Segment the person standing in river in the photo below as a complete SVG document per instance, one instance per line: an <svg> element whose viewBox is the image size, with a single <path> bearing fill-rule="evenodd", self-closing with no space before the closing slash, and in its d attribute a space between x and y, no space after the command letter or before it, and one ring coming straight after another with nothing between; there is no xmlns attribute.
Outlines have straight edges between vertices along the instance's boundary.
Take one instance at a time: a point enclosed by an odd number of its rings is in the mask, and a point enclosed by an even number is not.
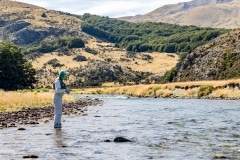
<svg viewBox="0 0 240 160"><path fill-rule="evenodd" d="M62 81L66 79L69 74L70 73L64 70L61 70L59 73L59 75L55 80L53 84L54 93L53 95L54 113L54 128L61 128L62 126L61 122L62 112L62 98L64 94L65 93L70 94L70 89L66 87L65 83Z"/></svg>

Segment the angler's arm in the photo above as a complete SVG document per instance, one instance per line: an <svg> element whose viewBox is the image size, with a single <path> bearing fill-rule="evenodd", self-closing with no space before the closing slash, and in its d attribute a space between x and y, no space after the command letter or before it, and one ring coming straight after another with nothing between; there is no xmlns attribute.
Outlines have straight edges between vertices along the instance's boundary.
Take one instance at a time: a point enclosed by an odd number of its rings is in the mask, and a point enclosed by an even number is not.
<svg viewBox="0 0 240 160"><path fill-rule="evenodd" d="M65 89L61 89L61 86L59 81L58 80L55 84L55 93L59 93L60 94L65 92L67 90Z"/></svg>

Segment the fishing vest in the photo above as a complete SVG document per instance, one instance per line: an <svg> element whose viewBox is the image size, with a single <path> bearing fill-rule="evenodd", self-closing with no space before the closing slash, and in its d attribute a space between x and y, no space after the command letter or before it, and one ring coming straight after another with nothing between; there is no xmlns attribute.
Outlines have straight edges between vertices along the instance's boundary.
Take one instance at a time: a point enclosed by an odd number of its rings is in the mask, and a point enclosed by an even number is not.
<svg viewBox="0 0 240 160"><path fill-rule="evenodd" d="M61 89L66 89L66 85L62 80L60 77L59 78ZM53 82L53 88L55 91L55 82Z"/></svg>

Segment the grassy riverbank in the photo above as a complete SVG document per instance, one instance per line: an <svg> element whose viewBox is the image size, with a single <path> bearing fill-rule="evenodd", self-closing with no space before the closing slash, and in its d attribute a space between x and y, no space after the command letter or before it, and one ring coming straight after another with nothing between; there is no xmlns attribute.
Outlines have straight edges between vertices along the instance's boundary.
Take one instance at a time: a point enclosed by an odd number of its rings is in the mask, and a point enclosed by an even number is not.
<svg viewBox="0 0 240 160"><path fill-rule="evenodd" d="M122 94L131 96L144 97L151 97L174 98L199 98L222 99L240 99L240 84L239 86L240 79L234 79L236 80L214 81L206 81L186 82L182 82L162 84L141 85L123 86L113 86L110 84L97 88L72 89L72 94ZM24 107L34 107L52 104L52 98L53 90L43 89L42 90L26 91L27 90L5 92L0 90L0 111L14 111L19 110ZM65 94L64 97L64 102L71 102L77 100L73 96Z"/></svg>
<svg viewBox="0 0 240 160"><path fill-rule="evenodd" d="M240 96L240 90L239 85L240 79L234 79L236 80L213 81L205 81L185 82L181 82L162 84L141 85L123 86L104 86L100 88L87 88L80 90L75 90L75 93L82 94L123 94L132 96L143 97L151 97L174 98L201 98L224 99L238 99Z"/></svg>
<svg viewBox="0 0 240 160"><path fill-rule="evenodd" d="M37 90L31 91L27 90L15 91L7 91L9 92L0 91L0 112L5 111L15 111L19 110L24 107L34 107L41 106L45 105L52 104L52 98L53 92L49 90L45 89L46 90L41 89L43 90ZM64 102L76 101L74 100L76 99L72 96L68 95L64 95Z"/></svg>

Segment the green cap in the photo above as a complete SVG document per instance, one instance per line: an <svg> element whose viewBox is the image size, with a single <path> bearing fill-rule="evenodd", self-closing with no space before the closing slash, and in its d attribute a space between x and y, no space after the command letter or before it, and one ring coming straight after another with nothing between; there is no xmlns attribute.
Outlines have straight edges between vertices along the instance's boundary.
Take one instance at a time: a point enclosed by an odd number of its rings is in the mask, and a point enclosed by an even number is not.
<svg viewBox="0 0 240 160"><path fill-rule="evenodd" d="M59 76L61 79L65 79L66 76L69 75L69 72L65 71L66 70L62 70L59 72Z"/></svg>

